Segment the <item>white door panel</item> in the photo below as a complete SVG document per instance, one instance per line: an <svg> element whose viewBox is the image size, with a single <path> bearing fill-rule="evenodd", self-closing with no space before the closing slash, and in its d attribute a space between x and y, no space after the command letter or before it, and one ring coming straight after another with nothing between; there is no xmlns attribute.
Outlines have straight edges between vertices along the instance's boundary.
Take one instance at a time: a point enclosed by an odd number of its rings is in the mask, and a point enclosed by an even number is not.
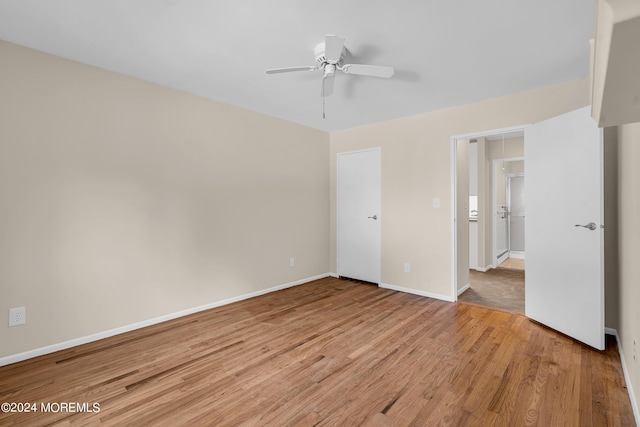
<svg viewBox="0 0 640 427"><path fill-rule="evenodd" d="M337 215L338 235L338 275L380 284L380 256L381 244L380 231L381 215L380 211L381 201L381 149L368 150L344 153L339 153L337 157L338 181L338 211Z"/></svg>
<svg viewBox="0 0 640 427"><path fill-rule="evenodd" d="M537 321L598 349L604 349L604 309L603 234L602 139L602 133L590 116L590 109L586 107L530 126L525 131L525 156L527 164L527 178L525 182L525 197L527 209L525 225L526 243L525 315ZM575 224L585 225L591 222L598 227L593 231Z"/></svg>

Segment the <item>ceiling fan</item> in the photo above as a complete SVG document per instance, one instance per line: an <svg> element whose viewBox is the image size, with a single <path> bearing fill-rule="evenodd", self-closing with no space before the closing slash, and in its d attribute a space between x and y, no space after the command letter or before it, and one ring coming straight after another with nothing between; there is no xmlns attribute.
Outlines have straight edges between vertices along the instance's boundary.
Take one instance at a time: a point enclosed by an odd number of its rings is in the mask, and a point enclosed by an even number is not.
<svg viewBox="0 0 640 427"><path fill-rule="evenodd" d="M388 78L394 76L394 67L357 64L343 64L346 54L346 50L344 44L345 39L334 35L329 34L325 36L325 42L317 45L314 51L317 65L267 69L265 74L272 74L302 71L311 71L322 70L323 72L321 91L321 96L325 97L333 94L333 83L336 70L349 74Z"/></svg>

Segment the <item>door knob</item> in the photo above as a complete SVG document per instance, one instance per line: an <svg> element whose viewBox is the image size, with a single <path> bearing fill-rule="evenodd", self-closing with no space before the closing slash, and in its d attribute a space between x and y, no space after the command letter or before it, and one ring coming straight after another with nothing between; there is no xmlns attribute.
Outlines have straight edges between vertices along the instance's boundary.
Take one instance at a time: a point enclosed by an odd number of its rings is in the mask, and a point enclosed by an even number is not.
<svg viewBox="0 0 640 427"><path fill-rule="evenodd" d="M374 216L370 216L367 218L377 220L377 215L372 215Z"/></svg>
<svg viewBox="0 0 640 427"><path fill-rule="evenodd" d="M596 230L597 226L594 222L591 222L585 225L576 224L575 227L582 227L587 228L592 231Z"/></svg>

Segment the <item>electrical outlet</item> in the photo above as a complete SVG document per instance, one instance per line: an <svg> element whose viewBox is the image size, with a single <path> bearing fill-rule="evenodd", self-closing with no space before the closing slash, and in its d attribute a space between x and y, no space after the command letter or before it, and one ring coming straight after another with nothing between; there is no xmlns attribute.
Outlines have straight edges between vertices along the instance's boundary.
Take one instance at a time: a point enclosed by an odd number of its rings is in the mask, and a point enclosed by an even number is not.
<svg viewBox="0 0 640 427"><path fill-rule="evenodd" d="M410 263L404 263L404 271L405 273L409 273L411 272L411 268Z"/></svg>
<svg viewBox="0 0 640 427"><path fill-rule="evenodd" d="M25 307L19 307L15 308L11 308L9 311L9 327L21 325L26 323L26 311Z"/></svg>
<svg viewBox="0 0 640 427"><path fill-rule="evenodd" d="M634 339L633 342L633 359L637 365L638 361L637 352L636 339Z"/></svg>
<svg viewBox="0 0 640 427"><path fill-rule="evenodd" d="M296 267L295 266L295 258L291 257L290 260L289 264L290 268Z"/></svg>

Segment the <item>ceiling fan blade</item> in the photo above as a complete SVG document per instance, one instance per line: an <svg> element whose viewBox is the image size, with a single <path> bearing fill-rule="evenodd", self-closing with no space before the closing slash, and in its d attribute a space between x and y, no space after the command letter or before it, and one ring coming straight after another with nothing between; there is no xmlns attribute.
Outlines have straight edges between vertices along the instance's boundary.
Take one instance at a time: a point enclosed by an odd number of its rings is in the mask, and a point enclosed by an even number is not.
<svg viewBox="0 0 640 427"><path fill-rule="evenodd" d="M318 67L314 66L299 66L297 67L291 67L279 68L269 69L265 70L266 74L273 74L290 72L305 71L313 71L318 70Z"/></svg>
<svg viewBox="0 0 640 427"><path fill-rule="evenodd" d="M393 76L395 71L393 67L383 66L366 65L358 64L346 64L340 68L344 73L358 75L372 76L376 77L389 78Z"/></svg>
<svg viewBox="0 0 640 427"><path fill-rule="evenodd" d="M325 59L330 63L338 63L342 54L345 39L328 33L325 37Z"/></svg>
<svg viewBox="0 0 640 427"><path fill-rule="evenodd" d="M325 97L329 96L333 94L334 80L334 75L329 75L331 76L324 76L322 80L321 97Z"/></svg>

